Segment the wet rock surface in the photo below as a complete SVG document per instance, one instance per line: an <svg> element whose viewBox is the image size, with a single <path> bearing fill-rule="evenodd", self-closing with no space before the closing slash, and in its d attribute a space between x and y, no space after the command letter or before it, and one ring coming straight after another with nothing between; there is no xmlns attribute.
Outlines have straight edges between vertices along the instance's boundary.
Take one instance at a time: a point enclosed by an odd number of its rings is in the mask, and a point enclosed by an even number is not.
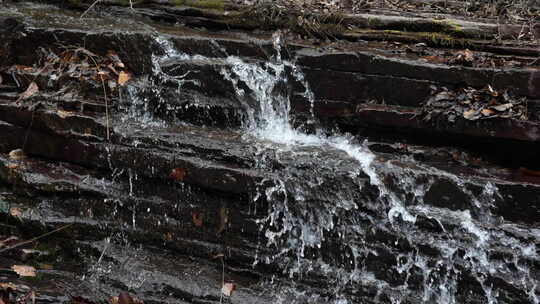
<svg viewBox="0 0 540 304"><path fill-rule="evenodd" d="M536 67L471 67L428 62L397 55L377 42L363 42L340 50L310 45L302 41L280 44L278 34L241 32L196 32L190 26L220 30L232 21L200 9L151 6L139 8L131 16L128 8L113 5L109 13L80 20L80 11L28 3L6 3L0 12L2 66L0 72L0 201L2 207L0 235L29 239L71 223L63 230L15 249L0 251L3 270L15 264L31 264L38 269L38 277L26 280L8 269L0 273L2 279L19 285L18 295L33 289L39 302L73 302L76 295L97 302L127 291L148 303L537 303L540 296L540 229L540 178L537 170L538 124ZM526 117L498 118L472 121L466 118L426 120L421 116L425 102L434 97L433 87L484 89L488 83L495 92L506 90L527 104ZM122 86L120 75L96 59L105 57L112 50L132 76ZM73 48L93 53L85 63L71 60L47 61L48 57ZM91 77L66 77L52 61L83 65ZM34 248L46 253L37 258L23 259L20 250ZM234 283L236 288L230 297L221 295L223 283ZM31 94L27 90L34 82L39 89ZM171 26L179 20L189 27ZM343 136L338 129L353 133Z"/></svg>

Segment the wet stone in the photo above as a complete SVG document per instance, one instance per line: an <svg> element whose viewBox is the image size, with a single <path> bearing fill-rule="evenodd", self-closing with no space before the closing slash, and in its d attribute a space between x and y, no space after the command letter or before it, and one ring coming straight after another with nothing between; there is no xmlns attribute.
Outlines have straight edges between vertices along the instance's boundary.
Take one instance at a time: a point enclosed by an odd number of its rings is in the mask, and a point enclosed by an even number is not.
<svg viewBox="0 0 540 304"><path fill-rule="evenodd" d="M92 15L87 23L67 30L74 22L72 11L47 11L43 20L31 16L44 7L21 4L9 8L13 16L0 21L12 27L0 31L8 43L0 48L6 66L0 72L7 85L0 90L0 252L6 248L4 241L15 235L24 241L50 233L0 257L4 270L22 262L37 268L37 279L23 282L10 271L1 272L0 279L36 289L38 302L69 302L72 295L97 302L129 292L146 303L420 303L537 303L540 292L537 280L540 267L538 226L540 182L529 158L517 157L516 166L490 160L495 151L434 143L452 133L463 142L489 138L498 149L516 142L534 147L538 142L537 121L498 117L490 120L423 121L419 116L423 102L434 97L432 86L484 88L489 78L495 91L509 89L526 102L531 97L527 69L474 68L382 56L376 49L353 52L324 50L282 42L279 33L217 33L178 28L167 24L183 15L191 24L208 24L213 15L205 11L181 8L140 7L140 13L160 22L130 17L123 20ZM88 58L105 58L113 52L126 67L119 68L116 61L96 61L119 85L102 89L98 82L59 92L74 83L36 71L44 68L38 52L59 55L63 46L83 47ZM30 247L51 253L45 256L19 254ZM24 93L33 82L40 88L35 94ZM120 71L129 72L130 78L121 86ZM124 17L127 7L118 6L111 10ZM24 35L10 34L13 27L20 28ZM223 296L223 285L236 287ZM60 23L54 14L61 14L66 20ZM224 24L214 21L214 31Z"/></svg>

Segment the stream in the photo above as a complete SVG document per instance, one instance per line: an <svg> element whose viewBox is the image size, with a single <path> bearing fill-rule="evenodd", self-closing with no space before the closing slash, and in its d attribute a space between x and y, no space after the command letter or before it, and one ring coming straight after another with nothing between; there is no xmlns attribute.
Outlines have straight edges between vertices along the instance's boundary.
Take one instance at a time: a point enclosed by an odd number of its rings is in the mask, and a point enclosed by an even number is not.
<svg viewBox="0 0 540 304"><path fill-rule="evenodd" d="M190 56L175 50L173 44L162 37L156 37L158 44L162 46L164 55L154 59L156 78L164 82L176 82L179 91L186 80L169 76L162 71L160 64L186 61L207 62L221 66L220 74L231 83L246 113L242 126L242 141L255 155L256 167L272 173L260 182L253 200L266 200L269 209L266 217L257 220L260 236L258 246L268 248L268 252L254 256L253 266L260 264L276 265L287 278L285 283L271 280L266 284L276 292L277 303L358 303L349 294L371 294L370 303L512 303L515 296L495 287L495 280L502 280L532 303L540 303L537 274L529 264L539 260L536 245L514 235L520 228L504 223L490 212L495 198L500 195L496 186L489 182L467 181L456 175L419 163L413 163L426 173L411 167L400 166L391 159L382 159L369 150L366 140L349 135L333 134L318 129L308 134L292 126L290 111L291 94L300 94L313 105L315 98L299 67L294 62L282 59L280 37L278 32L274 37L275 55L266 62L247 62L238 57L208 58L200 55ZM464 204L469 209L453 210L445 207L442 201L435 206L425 203L426 193L436 182L432 175L456 185ZM319 288L307 288L304 284L321 279L327 283ZM294 93L290 85L294 80L302 83L304 91ZM536 228L530 236L538 239L540 235ZM372 191L376 195L364 195ZM158 102L170 103L165 99ZM149 119L141 116L142 121Z"/></svg>

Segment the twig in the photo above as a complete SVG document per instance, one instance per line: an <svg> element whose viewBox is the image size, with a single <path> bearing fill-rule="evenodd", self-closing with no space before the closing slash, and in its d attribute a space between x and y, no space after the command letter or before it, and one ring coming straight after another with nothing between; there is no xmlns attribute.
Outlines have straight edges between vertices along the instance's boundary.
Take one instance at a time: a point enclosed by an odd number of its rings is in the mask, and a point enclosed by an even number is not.
<svg viewBox="0 0 540 304"><path fill-rule="evenodd" d="M65 229L73 225L74 225L74 223L70 223L70 224L65 225L54 230L46 233L40 236L34 238L17 244L0 250L0 253L28 244L45 237L54 233Z"/></svg>
<svg viewBox="0 0 540 304"><path fill-rule="evenodd" d="M87 10L83 12L79 18L81 19L101 0L95 0L97 1L93 2ZM131 0L130 0L130 2L131 4Z"/></svg>

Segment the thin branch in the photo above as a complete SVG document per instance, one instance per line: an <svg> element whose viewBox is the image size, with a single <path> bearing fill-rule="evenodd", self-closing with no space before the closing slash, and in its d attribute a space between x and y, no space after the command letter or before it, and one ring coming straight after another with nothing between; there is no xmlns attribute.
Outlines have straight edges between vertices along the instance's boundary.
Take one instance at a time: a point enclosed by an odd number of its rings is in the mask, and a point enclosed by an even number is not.
<svg viewBox="0 0 540 304"><path fill-rule="evenodd" d="M81 19L101 0L95 0L97 1L93 2L87 10L83 12L79 18ZM131 0L130 0L130 2L131 4Z"/></svg>
<svg viewBox="0 0 540 304"><path fill-rule="evenodd" d="M0 253L28 244L38 240L52 234L65 229L73 225L75 223L72 223L65 225L58 228L52 231L46 233L40 236L34 238L17 244L0 250Z"/></svg>

